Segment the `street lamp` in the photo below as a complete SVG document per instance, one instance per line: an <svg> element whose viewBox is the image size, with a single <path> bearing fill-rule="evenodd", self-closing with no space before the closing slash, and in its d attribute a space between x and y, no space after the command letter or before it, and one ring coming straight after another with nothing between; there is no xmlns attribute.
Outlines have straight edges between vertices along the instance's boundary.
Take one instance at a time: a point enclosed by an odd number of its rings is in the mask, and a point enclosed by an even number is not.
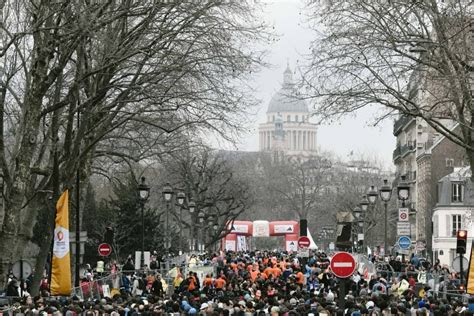
<svg viewBox="0 0 474 316"><path fill-rule="evenodd" d="M196 208L196 204L194 200L191 198L190 198L188 203L188 207L191 219L190 228L190 249L192 252L195 248L194 228L194 215L193 217Z"/></svg>
<svg viewBox="0 0 474 316"><path fill-rule="evenodd" d="M180 231L179 236L179 247L180 255L183 250L183 248L182 241L183 237L182 230L183 232L182 217L182 212L184 201L185 203L186 196L184 192L179 192L176 197L176 201L179 207L179 227Z"/></svg>
<svg viewBox="0 0 474 316"><path fill-rule="evenodd" d="M354 215L357 220L361 217L362 209L359 207L355 207L353 211Z"/></svg>
<svg viewBox="0 0 474 316"><path fill-rule="evenodd" d="M203 210L199 210L198 215L198 220L200 225L202 225L204 221L205 214ZM203 249L202 248L199 242L200 241L199 234L198 232L198 249L199 251ZM200 235L203 236L203 234Z"/></svg>
<svg viewBox="0 0 474 316"><path fill-rule="evenodd" d="M150 190L150 187L145 183L146 179L145 177L141 177L141 182L138 186L137 188L139 200L141 205L141 215L142 229L141 239L142 247L140 263L142 268L144 265L144 255L145 249L144 234L145 230L144 219L144 210L145 204L148 199Z"/></svg>
<svg viewBox="0 0 474 316"><path fill-rule="evenodd" d="M166 185L164 186L162 191L163 197L166 203L165 225L165 244L164 242L165 249L169 249L171 246L171 244L169 236L169 215L170 203L174 193L173 189L168 182Z"/></svg>
<svg viewBox="0 0 474 316"><path fill-rule="evenodd" d="M370 188L368 194L367 192L367 197L370 204L373 205L375 204L379 194L376 189L375 186L372 185Z"/></svg>
<svg viewBox="0 0 474 316"><path fill-rule="evenodd" d="M402 201L402 207L405 207L405 201L409 199L410 193L410 188L409 184L405 182L405 176L401 176L401 180L397 187L398 195L398 199Z"/></svg>
<svg viewBox="0 0 474 316"><path fill-rule="evenodd" d="M392 192L392 188L388 183L388 179L383 179L384 183L380 189L379 191L381 200L384 202L385 229L384 230L384 252L387 253L388 226L388 213L387 215L388 202L390 201Z"/></svg>
<svg viewBox="0 0 474 316"><path fill-rule="evenodd" d="M194 213L196 206L196 205L195 201L191 198L188 204L189 211L192 215Z"/></svg>
<svg viewBox="0 0 474 316"><path fill-rule="evenodd" d="M360 206L363 212L366 212L368 209L369 204L370 204L369 200L368 200L366 195L363 195L362 199L360 203Z"/></svg>
<svg viewBox="0 0 474 316"><path fill-rule="evenodd" d="M359 207L355 207L353 211L354 216L356 220L355 221L356 226L353 227L354 235L355 238L353 238L355 250L358 251L359 241L359 231L363 231L364 221L362 216L363 210Z"/></svg>

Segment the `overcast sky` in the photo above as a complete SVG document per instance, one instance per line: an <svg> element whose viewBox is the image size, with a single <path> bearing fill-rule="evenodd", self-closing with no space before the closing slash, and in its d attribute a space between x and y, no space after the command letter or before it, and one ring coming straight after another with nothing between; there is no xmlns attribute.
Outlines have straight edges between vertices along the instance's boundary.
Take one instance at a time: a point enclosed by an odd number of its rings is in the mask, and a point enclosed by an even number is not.
<svg viewBox="0 0 474 316"><path fill-rule="evenodd" d="M280 40L274 43L269 49L268 62L274 66L270 69L265 69L255 78L258 89L257 97L262 100L255 122L249 129L249 133L241 139L238 149L246 151L258 151L258 123L265 122L265 113L272 95L280 88L287 60L293 71L297 65L302 63L302 55L308 53L310 42L314 36L313 32L308 29L304 21L303 0L266 0L267 4L264 15L267 21L275 26L276 33L281 35ZM375 158L387 168L392 169L392 153L395 147L396 139L392 134L393 126L393 121L389 119L375 127L370 126L372 118L377 110L372 108L366 108L355 116L330 125L323 125L319 127L317 139L320 148L324 151L331 151L344 160L349 159L349 153L354 152L354 158L364 157Z"/></svg>

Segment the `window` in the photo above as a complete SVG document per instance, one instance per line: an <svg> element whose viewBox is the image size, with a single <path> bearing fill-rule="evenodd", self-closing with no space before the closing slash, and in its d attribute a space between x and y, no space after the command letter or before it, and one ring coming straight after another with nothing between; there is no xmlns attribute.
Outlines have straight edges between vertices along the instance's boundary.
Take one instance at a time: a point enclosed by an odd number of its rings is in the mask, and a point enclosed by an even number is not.
<svg viewBox="0 0 474 316"><path fill-rule="evenodd" d="M298 122L298 115L295 115L295 122Z"/></svg>
<svg viewBox="0 0 474 316"><path fill-rule="evenodd" d="M461 215L452 215L452 234L451 236L455 237L457 232L457 231L461 229Z"/></svg>
<svg viewBox="0 0 474 316"><path fill-rule="evenodd" d="M463 201L463 197L464 185L461 183L452 183L452 192L451 190L452 196L451 194L452 198L451 201L454 202L461 202Z"/></svg>
<svg viewBox="0 0 474 316"><path fill-rule="evenodd" d="M275 116L273 114L272 118L272 122L276 121L275 120Z"/></svg>
<svg viewBox="0 0 474 316"><path fill-rule="evenodd" d="M287 117L287 122L290 122L291 121L291 117L289 114Z"/></svg>
<svg viewBox="0 0 474 316"><path fill-rule="evenodd" d="M454 159L450 158L446 158L446 167L453 167L454 163Z"/></svg>

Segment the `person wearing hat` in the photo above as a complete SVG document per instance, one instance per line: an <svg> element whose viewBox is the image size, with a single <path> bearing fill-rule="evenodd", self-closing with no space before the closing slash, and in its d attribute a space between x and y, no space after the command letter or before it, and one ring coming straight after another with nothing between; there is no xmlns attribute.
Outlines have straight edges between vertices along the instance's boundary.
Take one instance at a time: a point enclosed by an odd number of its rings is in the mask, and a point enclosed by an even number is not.
<svg viewBox="0 0 474 316"><path fill-rule="evenodd" d="M205 315L209 308L209 304L207 303L202 303L200 307L200 314Z"/></svg>

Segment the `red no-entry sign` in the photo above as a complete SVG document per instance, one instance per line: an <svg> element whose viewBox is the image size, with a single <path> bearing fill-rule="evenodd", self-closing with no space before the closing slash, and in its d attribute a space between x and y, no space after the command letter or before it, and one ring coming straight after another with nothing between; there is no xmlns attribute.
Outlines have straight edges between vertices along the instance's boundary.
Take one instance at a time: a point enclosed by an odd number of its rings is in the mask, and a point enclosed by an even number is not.
<svg viewBox="0 0 474 316"><path fill-rule="evenodd" d="M101 243L98 247L98 251L99 255L105 257L110 255L112 251L112 247L109 244L105 243Z"/></svg>
<svg viewBox="0 0 474 316"><path fill-rule="evenodd" d="M330 263L330 267L332 271L337 277L342 278L348 278L353 274L356 269L356 262L354 258L350 253L344 252L339 252L333 256Z"/></svg>
<svg viewBox="0 0 474 316"><path fill-rule="evenodd" d="M303 248L308 248L310 245L310 239L306 236L300 236L298 240L298 248L302 249Z"/></svg>

